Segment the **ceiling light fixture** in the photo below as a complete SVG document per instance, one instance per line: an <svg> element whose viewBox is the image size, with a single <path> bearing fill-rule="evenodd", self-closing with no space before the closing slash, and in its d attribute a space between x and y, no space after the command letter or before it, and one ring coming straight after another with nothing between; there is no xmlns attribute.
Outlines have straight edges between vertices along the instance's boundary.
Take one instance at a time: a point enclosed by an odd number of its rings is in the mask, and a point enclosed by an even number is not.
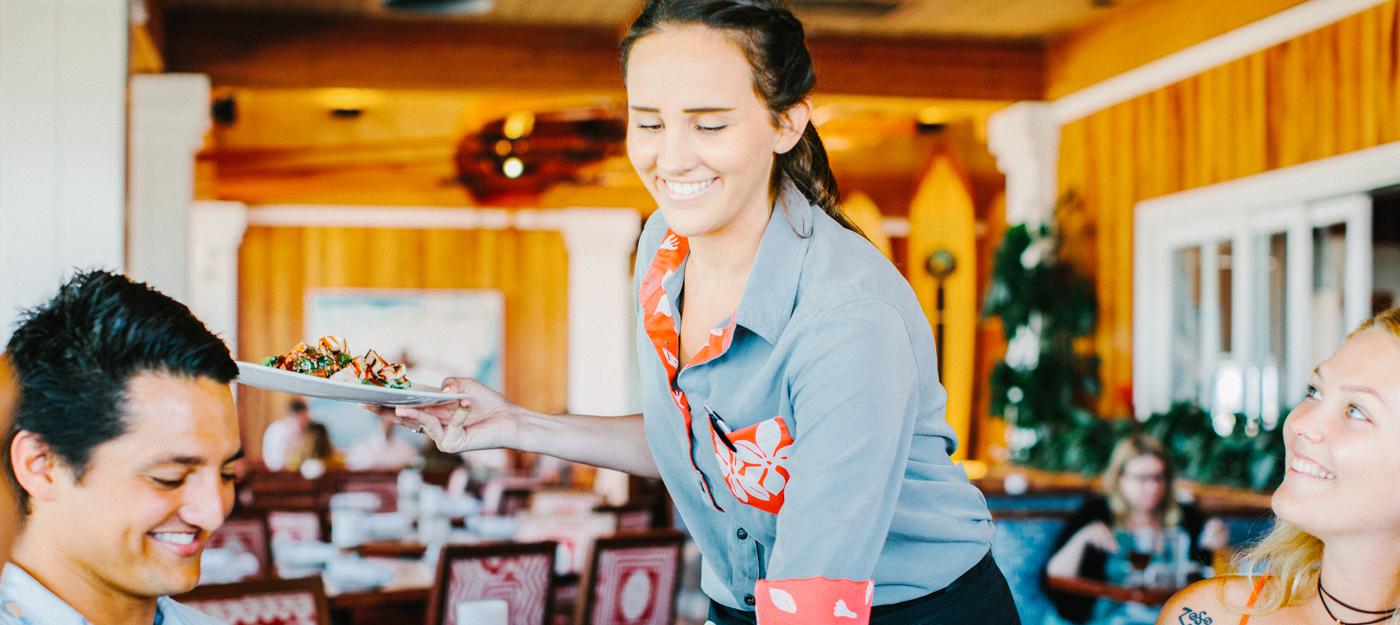
<svg viewBox="0 0 1400 625"><path fill-rule="evenodd" d="M506 160L502 165L502 171L506 177L513 179L520 177L524 171L524 165L520 158L513 157Z"/></svg>

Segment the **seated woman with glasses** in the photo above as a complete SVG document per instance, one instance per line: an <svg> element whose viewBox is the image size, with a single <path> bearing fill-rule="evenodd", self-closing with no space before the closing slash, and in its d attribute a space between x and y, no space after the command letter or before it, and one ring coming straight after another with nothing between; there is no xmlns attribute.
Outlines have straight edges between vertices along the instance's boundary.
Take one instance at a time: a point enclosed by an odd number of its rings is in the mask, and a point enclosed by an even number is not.
<svg viewBox="0 0 1400 625"><path fill-rule="evenodd" d="M1400 475L1400 347L1400 309L1390 309L1364 323L1346 339L1337 352L1313 370L1304 400L1290 413L1283 426L1287 469L1283 482L1273 493L1274 529L1239 560L1243 574L1210 579L1182 590L1163 609L1159 623L1272 625L1302 623L1336 623L1342 625L1396 623L1400 592Z"/></svg>
<svg viewBox="0 0 1400 625"><path fill-rule="evenodd" d="M1066 522L1052 548L1053 554L1046 565L1045 576L1108 580L1110 558L1122 552L1118 536L1150 536L1167 535L1167 529L1180 528L1190 539L1191 553L1199 564L1210 564L1212 550L1227 546L1229 537L1226 526L1218 519L1207 520L1195 506L1178 502L1174 496L1174 472L1169 454L1159 442L1147 435L1132 435L1119 442L1114 448L1103 481L1104 496L1090 496ZM1122 607L1117 604L1046 588L1046 593L1062 618L1077 623L1102 620Z"/></svg>

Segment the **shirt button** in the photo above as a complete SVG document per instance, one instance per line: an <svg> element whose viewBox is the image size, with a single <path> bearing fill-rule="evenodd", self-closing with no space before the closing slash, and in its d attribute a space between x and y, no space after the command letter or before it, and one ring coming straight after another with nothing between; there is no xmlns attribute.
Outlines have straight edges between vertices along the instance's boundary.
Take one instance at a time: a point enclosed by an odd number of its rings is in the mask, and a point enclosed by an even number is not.
<svg viewBox="0 0 1400 625"><path fill-rule="evenodd" d="M747 538L748 534L745 529L739 528L736 533L737 538L741 540L745 540Z"/></svg>
<svg viewBox="0 0 1400 625"><path fill-rule="evenodd" d="M756 600L754 595L750 594L744 597L744 601L746 605L751 606L756 606Z"/></svg>

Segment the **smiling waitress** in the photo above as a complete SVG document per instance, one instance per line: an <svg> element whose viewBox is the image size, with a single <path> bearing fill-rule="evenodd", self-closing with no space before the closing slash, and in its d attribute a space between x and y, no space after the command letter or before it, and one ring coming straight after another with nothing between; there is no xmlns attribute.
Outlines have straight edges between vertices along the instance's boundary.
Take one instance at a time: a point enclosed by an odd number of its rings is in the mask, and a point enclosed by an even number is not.
<svg viewBox="0 0 1400 625"><path fill-rule="evenodd" d="M944 414L946 393L938 381L932 330L908 282L842 214L825 152L810 119L814 74L801 23L777 1L651 0L621 43L630 117L626 144L631 163L659 205L642 232L636 261L638 332L644 414L625 417L550 415L526 410L472 379L449 378L446 389L470 394L457 405L380 412L387 419L427 433L447 452L505 447L663 479L703 555L702 588L712 600L710 618L715 623L1018 623L1012 597L989 553L994 531L985 500L950 456L958 441Z"/></svg>

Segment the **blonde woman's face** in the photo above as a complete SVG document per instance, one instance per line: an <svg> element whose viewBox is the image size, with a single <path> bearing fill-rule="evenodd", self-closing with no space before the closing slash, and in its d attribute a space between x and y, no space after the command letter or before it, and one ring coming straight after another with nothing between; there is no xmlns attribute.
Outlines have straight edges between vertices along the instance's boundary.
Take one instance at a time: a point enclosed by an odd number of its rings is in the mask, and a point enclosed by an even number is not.
<svg viewBox="0 0 1400 625"><path fill-rule="evenodd" d="M1120 493L1133 512L1148 513L1158 508L1166 494L1166 466L1158 457L1149 454L1137 457L1125 463L1118 484Z"/></svg>
<svg viewBox="0 0 1400 625"><path fill-rule="evenodd" d="M1287 448L1285 480L1273 496L1273 508L1280 518L1325 541L1334 537L1372 534L1394 540L1400 532L1400 437L1400 340L1383 328L1372 327L1348 339L1337 353L1317 367L1312 375L1306 399L1287 417L1283 431Z"/></svg>

